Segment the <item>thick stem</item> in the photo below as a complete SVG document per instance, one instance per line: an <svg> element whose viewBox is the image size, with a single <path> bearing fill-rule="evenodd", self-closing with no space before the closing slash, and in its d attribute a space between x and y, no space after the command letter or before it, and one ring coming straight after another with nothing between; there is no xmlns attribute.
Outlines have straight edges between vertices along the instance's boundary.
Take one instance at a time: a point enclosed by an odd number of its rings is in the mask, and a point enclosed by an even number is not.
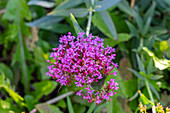
<svg viewBox="0 0 170 113"><path fill-rule="evenodd" d="M151 101L154 103L154 99L151 91L149 87L149 84L147 80L145 80L146 87L150 97ZM152 113L156 113L155 109L155 105L153 105L152 108Z"/></svg>
<svg viewBox="0 0 170 113"><path fill-rule="evenodd" d="M89 16L87 25L86 32L87 37L88 36L90 31L91 24L92 12L92 7L90 7Z"/></svg>

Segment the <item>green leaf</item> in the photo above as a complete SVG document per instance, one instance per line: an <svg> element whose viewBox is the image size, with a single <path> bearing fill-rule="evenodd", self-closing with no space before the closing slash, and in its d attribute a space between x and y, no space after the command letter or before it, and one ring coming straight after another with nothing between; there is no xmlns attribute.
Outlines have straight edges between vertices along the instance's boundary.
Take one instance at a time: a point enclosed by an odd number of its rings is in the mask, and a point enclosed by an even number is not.
<svg viewBox="0 0 170 113"><path fill-rule="evenodd" d="M143 50L148 53L149 56L153 58L155 65L155 67L161 70L163 70L170 67L170 60L164 59L160 59L156 57L154 53L149 50L147 49L149 48L143 47Z"/></svg>
<svg viewBox="0 0 170 113"><path fill-rule="evenodd" d="M152 18L154 14L154 12L156 5L155 1L153 1L151 6L147 11L144 16L144 22L148 21L149 16L151 18Z"/></svg>
<svg viewBox="0 0 170 113"><path fill-rule="evenodd" d="M31 18L31 12L30 14L29 9L27 5L25 0L9 0L7 6L6 5L6 10L3 16L3 20L4 19L12 21L11 20L17 21L18 19L19 18L23 19L21 18L27 18L25 19L30 20Z"/></svg>
<svg viewBox="0 0 170 113"><path fill-rule="evenodd" d="M103 1L99 1L95 6L95 11L102 11L107 9L115 5L119 2L121 1L119 0L101 0Z"/></svg>
<svg viewBox="0 0 170 113"><path fill-rule="evenodd" d="M73 107L70 99L68 95L67 97L67 101L68 109L69 113L74 113Z"/></svg>
<svg viewBox="0 0 170 113"><path fill-rule="evenodd" d="M139 38L139 34L138 31L134 25L127 21L126 22L130 30L132 36L134 36L138 38Z"/></svg>
<svg viewBox="0 0 170 113"><path fill-rule="evenodd" d="M153 85L149 83L149 86L152 92L156 95L159 100L160 98L159 93L157 91L153 86Z"/></svg>
<svg viewBox="0 0 170 113"><path fill-rule="evenodd" d="M40 27L41 28L42 27L43 29L43 26L47 26L49 24L54 24L60 22L65 18L61 17L60 17L49 15L50 16L45 16L40 18L40 19L30 22L27 23L28 26L33 27Z"/></svg>
<svg viewBox="0 0 170 113"><path fill-rule="evenodd" d="M131 101L135 99L135 97L136 99L138 95L138 91L131 97L130 97L129 101Z"/></svg>
<svg viewBox="0 0 170 113"><path fill-rule="evenodd" d="M132 37L128 34L124 33L119 33L118 36L118 40L114 40L111 38L105 38L104 41L104 46L106 47L108 45L112 47L114 47L116 44L127 41Z"/></svg>
<svg viewBox="0 0 170 113"><path fill-rule="evenodd" d="M118 8L122 11L130 15L130 16L134 16L132 8L130 7L127 1L128 0L120 0L122 1L118 3Z"/></svg>
<svg viewBox="0 0 170 113"><path fill-rule="evenodd" d="M144 36L146 33L147 33L150 26L152 20L151 17L149 17L146 22L144 26L144 28L142 32Z"/></svg>
<svg viewBox="0 0 170 113"><path fill-rule="evenodd" d="M111 102L110 100L109 105L108 103L106 107L107 109L107 113L125 113L122 108L121 105L115 96L113 96Z"/></svg>
<svg viewBox="0 0 170 113"><path fill-rule="evenodd" d="M85 0L68 0L61 3L61 4L54 9L54 11L62 9L66 9L74 7L79 5L85 2L83 1Z"/></svg>
<svg viewBox="0 0 170 113"><path fill-rule="evenodd" d="M164 77L163 75L155 75L149 78L152 80L158 80Z"/></svg>
<svg viewBox="0 0 170 113"><path fill-rule="evenodd" d="M62 108L66 108L66 103L63 99L57 102L57 106Z"/></svg>
<svg viewBox="0 0 170 113"><path fill-rule="evenodd" d="M34 96L34 102L37 102L43 95L47 95L46 96L52 92L56 87L57 86L57 82L53 81L40 81L42 82L37 82L32 85L34 86L36 90L33 92L32 92Z"/></svg>
<svg viewBox="0 0 170 113"><path fill-rule="evenodd" d="M25 95L24 97L26 104L27 107L30 112L33 108L34 110L34 105L35 105L34 101L31 100L35 100L34 99L32 95Z"/></svg>
<svg viewBox="0 0 170 113"><path fill-rule="evenodd" d="M94 112L95 113L101 113L101 112L105 106L106 106L110 103L108 102L103 104L102 104L97 107Z"/></svg>
<svg viewBox="0 0 170 113"><path fill-rule="evenodd" d="M86 107L83 105L78 104L74 104L73 107L76 111L76 113L85 113L86 111Z"/></svg>
<svg viewBox="0 0 170 113"><path fill-rule="evenodd" d="M153 61L154 60L150 59L147 69L147 73L148 75L152 73L153 71L152 72L153 68Z"/></svg>
<svg viewBox="0 0 170 113"><path fill-rule="evenodd" d="M103 19L101 17L99 13L100 12L95 12L93 16L92 17L92 22L94 25L95 26L104 34L108 37L113 39L113 37L110 31L109 30L109 29L106 24L105 24Z"/></svg>
<svg viewBox="0 0 170 113"><path fill-rule="evenodd" d="M140 59L140 57L136 54L138 65L139 68L142 73L143 71L146 75L146 72L143 64Z"/></svg>
<svg viewBox="0 0 170 113"><path fill-rule="evenodd" d="M9 95L9 96L13 98L15 102L21 106L25 106L25 103L23 101L25 100L23 98L14 91L13 92L13 88L12 90L11 87L9 79L5 79L5 75L4 74L0 74L0 90L2 88L6 89L5 90Z"/></svg>
<svg viewBox="0 0 170 113"><path fill-rule="evenodd" d="M39 0L37 1L34 0L32 0L28 2L28 5L34 5L41 6L45 8L50 8L54 7L55 3L53 2L45 1L41 0L43 1Z"/></svg>
<svg viewBox="0 0 170 113"><path fill-rule="evenodd" d="M40 104L36 105L37 110L41 113L64 113L61 111L59 111L61 110L57 107L53 105L48 105L50 104L42 103L44 104Z"/></svg>
<svg viewBox="0 0 170 113"><path fill-rule="evenodd" d="M87 113L92 113L96 105L96 103L94 101L88 110Z"/></svg>
<svg viewBox="0 0 170 113"><path fill-rule="evenodd" d="M59 23L61 21L65 18L62 17L49 15L50 16L46 16L32 22L28 22L27 25L31 27L39 27L39 28L47 30L58 33L65 33L69 31L70 31L70 27L67 25Z"/></svg>
<svg viewBox="0 0 170 113"><path fill-rule="evenodd" d="M3 74L11 80L13 79L13 74L11 70L6 64L2 63L0 63L0 73L5 73Z"/></svg>
<svg viewBox="0 0 170 113"><path fill-rule="evenodd" d="M142 80L144 80L144 77L136 71L132 69L128 68L128 70L132 72L136 77Z"/></svg>
<svg viewBox="0 0 170 113"><path fill-rule="evenodd" d="M70 13L70 18L74 26L74 28L76 32L76 34L83 32L84 32L80 26L79 25L77 21L73 15L73 14Z"/></svg>
<svg viewBox="0 0 170 113"><path fill-rule="evenodd" d="M138 91L142 100L144 104L148 104L151 103L149 104L153 105L155 104L148 99L147 98L144 94L142 94L140 90Z"/></svg>
<svg viewBox="0 0 170 113"><path fill-rule="evenodd" d="M112 20L112 19L109 13L107 12L109 11L100 11L99 13L104 22L108 28L110 32L116 41L118 39L117 32L113 21Z"/></svg>
<svg viewBox="0 0 170 113"><path fill-rule="evenodd" d="M85 8L76 8L74 9L63 9L50 12L49 15L60 16L64 16L69 17L71 12L75 17L84 17L88 14L88 10Z"/></svg>
<svg viewBox="0 0 170 113"><path fill-rule="evenodd" d="M143 30L143 21L140 16L139 13L135 12L134 11L134 16L138 27L141 33Z"/></svg>

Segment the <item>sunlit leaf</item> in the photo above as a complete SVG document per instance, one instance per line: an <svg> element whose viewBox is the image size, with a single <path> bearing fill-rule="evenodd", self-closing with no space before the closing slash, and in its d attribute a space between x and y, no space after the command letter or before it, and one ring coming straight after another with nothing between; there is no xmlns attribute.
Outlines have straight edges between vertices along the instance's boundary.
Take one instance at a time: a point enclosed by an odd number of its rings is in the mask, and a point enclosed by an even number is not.
<svg viewBox="0 0 170 113"><path fill-rule="evenodd" d="M147 49L149 48L143 47L143 50L148 53L149 56L153 58L155 65L155 67L161 70L163 70L170 67L170 60L164 59L160 59L156 57L154 53L149 50Z"/></svg>
<svg viewBox="0 0 170 113"><path fill-rule="evenodd" d="M155 104L148 99L147 98L144 94L143 95L139 89L138 91L142 100L144 104L149 104L153 105Z"/></svg>
<svg viewBox="0 0 170 113"><path fill-rule="evenodd" d="M5 79L5 78L4 74L0 74L0 90L2 88L6 89L5 90L9 95L10 96L14 99L15 102L21 106L25 106L25 105L24 101L23 103L24 99L14 91L12 90L14 89L11 89L10 83L9 79Z"/></svg>
<svg viewBox="0 0 170 113"><path fill-rule="evenodd" d="M50 8L54 7L55 3L53 2L45 1L41 0L43 1L37 0L39 1L32 0L28 2L28 5L34 5L41 6L46 8Z"/></svg>
<svg viewBox="0 0 170 113"><path fill-rule="evenodd" d="M159 47L161 51L164 51L168 49L168 42L166 41L161 41Z"/></svg>
<svg viewBox="0 0 170 113"><path fill-rule="evenodd" d="M79 25L77 21L73 15L74 14L70 13L70 18L74 26L74 28L77 34L83 32L84 32L80 26Z"/></svg>

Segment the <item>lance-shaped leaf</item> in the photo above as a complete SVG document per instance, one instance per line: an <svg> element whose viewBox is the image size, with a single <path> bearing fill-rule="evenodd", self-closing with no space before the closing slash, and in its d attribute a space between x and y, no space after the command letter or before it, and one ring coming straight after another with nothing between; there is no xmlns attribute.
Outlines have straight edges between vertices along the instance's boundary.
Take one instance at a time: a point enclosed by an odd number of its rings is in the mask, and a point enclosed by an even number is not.
<svg viewBox="0 0 170 113"><path fill-rule="evenodd" d="M50 8L54 7L55 3L53 2L46 1L42 1L38 0L39 1L32 0L28 2L28 5L34 5L41 6L46 8Z"/></svg>
<svg viewBox="0 0 170 113"><path fill-rule="evenodd" d="M88 113L92 113L96 105L95 102L93 102L87 112Z"/></svg>
<svg viewBox="0 0 170 113"><path fill-rule="evenodd" d="M130 30L132 36L134 36L138 38L139 38L139 34L137 29L134 25L127 21L126 22Z"/></svg>
<svg viewBox="0 0 170 113"><path fill-rule="evenodd" d="M164 77L163 75L155 75L151 77L148 79L154 80L158 80Z"/></svg>
<svg viewBox="0 0 170 113"><path fill-rule="evenodd" d="M151 6L147 11L144 16L144 21L145 23L150 16L152 19L156 5L155 1L154 0Z"/></svg>
<svg viewBox="0 0 170 113"><path fill-rule="evenodd" d="M140 31L143 31L143 21L139 14L139 13L134 11L134 16L138 27Z"/></svg>
<svg viewBox="0 0 170 113"><path fill-rule="evenodd" d="M144 94L143 95L139 89L138 91L142 100L144 104L151 104L153 107L154 103L152 102L148 99L147 98Z"/></svg>
<svg viewBox="0 0 170 113"><path fill-rule="evenodd" d="M85 8L77 8L75 9L67 9L55 10L47 14L49 15L60 16L64 16L69 17L71 12L75 17L84 17L88 14L88 10Z"/></svg>
<svg viewBox="0 0 170 113"><path fill-rule="evenodd" d="M67 96L67 101L68 109L69 113L74 113L73 107L69 96Z"/></svg>
<svg viewBox="0 0 170 113"><path fill-rule="evenodd" d="M126 0L120 0L122 1L118 3L118 8L122 11L130 15L130 16L134 16L132 8L131 8Z"/></svg>
<svg viewBox="0 0 170 113"><path fill-rule="evenodd" d="M152 20L151 17L149 17L146 22L144 26L143 31L142 32L144 36L148 31Z"/></svg>
<svg viewBox="0 0 170 113"><path fill-rule="evenodd" d="M85 2L83 1L85 0L68 0L63 2L52 11L56 11L62 9L66 9L74 7L79 5Z"/></svg>
<svg viewBox="0 0 170 113"><path fill-rule="evenodd" d="M27 23L28 26L33 27L39 27L39 28L51 31L58 33L65 33L69 31L70 29L70 27L69 26L64 24L60 24L59 22L61 22L64 18L60 16L56 16L48 15L50 16L45 16L37 20L30 22Z"/></svg>
<svg viewBox="0 0 170 113"><path fill-rule="evenodd" d="M142 62L139 56L136 54L138 65L139 68L141 72L144 72L146 74L143 63Z"/></svg>
<svg viewBox="0 0 170 113"><path fill-rule="evenodd" d="M136 71L132 69L128 68L128 70L132 72L136 77L142 80L144 80L144 77Z"/></svg>
<svg viewBox="0 0 170 113"><path fill-rule="evenodd" d="M152 84L149 83L149 86L152 92L156 95L159 100L160 98L159 94Z"/></svg>
<svg viewBox="0 0 170 113"><path fill-rule="evenodd" d="M107 12L109 11L100 11L99 13L104 22L108 28L110 32L116 41L118 39L117 32L113 21L109 13Z"/></svg>
<svg viewBox="0 0 170 113"><path fill-rule="evenodd" d="M101 0L103 1L99 1L95 6L95 11L102 11L107 9L115 5L119 2L121 1L119 0Z"/></svg>
<svg viewBox="0 0 170 113"><path fill-rule="evenodd" d="M83 32L84 32L80 26L79 25L77 21L73 15L74 14L70 13L70 18L74 26L74 28L77 34Z"/></svg>

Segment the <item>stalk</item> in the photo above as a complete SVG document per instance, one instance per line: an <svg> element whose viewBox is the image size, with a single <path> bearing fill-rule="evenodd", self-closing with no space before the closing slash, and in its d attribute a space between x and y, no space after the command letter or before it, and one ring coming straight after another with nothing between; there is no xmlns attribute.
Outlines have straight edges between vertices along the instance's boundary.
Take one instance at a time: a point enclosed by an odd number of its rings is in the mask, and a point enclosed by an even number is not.
<svg viewBox="0 0 170 113"><path fill-rule="evenodd" d="M148 81L146 79L145 81L145 85L146 83L147 90L149 94L151 100L154 104L154 99L151 91L149 87ZM153 105L152 108L152 113L156 113L155 109L155 105Z"/></svg>
<svg viewBox="0 0 170 113"><path fill-rule="evenodd" d="M92 12L92 7L91 5L89 11L89 16L86 30L86 34L88 37L90 30L91 24ZM94 0L91 0L92 5L94 4Z"/></svg>

